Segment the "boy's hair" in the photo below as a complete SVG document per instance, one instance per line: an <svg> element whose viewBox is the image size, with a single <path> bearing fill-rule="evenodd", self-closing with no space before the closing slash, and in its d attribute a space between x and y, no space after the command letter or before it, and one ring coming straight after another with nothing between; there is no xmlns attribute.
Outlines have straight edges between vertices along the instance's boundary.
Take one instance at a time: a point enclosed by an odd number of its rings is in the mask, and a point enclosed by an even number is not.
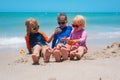
<svg viewBox="0 0 120 80"><path fill-rule="evenodd" d="M66 14L62 13L60 13L57 18L57 20L59 20L61 16L65 16L65 20L67 20L67 18Z"/></svg>
<svg viewBox="0 0 120 80"><path fill-rule="evenodd" d="M73 22L76 21L78 21L81 25L82 23L83 27L85 27L85 23L86 21L84 17L80 15L78 15L74 17Z"/></svg>
<svg viewBox="0 0 120 80"><path fill-rule="evenodd" d="M34 18L30 18L26 20L25 24L26 26L30 25L34 25L38 26L38 24L37 20L34 19Z"/></svg>

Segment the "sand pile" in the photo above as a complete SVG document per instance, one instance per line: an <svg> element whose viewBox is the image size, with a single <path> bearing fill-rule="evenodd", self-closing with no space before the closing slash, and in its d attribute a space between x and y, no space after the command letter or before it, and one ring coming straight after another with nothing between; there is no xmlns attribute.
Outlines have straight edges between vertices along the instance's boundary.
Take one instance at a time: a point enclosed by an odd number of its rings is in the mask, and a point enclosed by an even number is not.
<svg viewBox="0 0 120 80"><path fill-rule="evenodd" d="M93 53L89 53L88 51L87 55L86 53L82 59L88 60L101 59L115 57L120 56L120 42L116 42L112 43L111 45L109 45L102 49L94 52Z"/></svg>

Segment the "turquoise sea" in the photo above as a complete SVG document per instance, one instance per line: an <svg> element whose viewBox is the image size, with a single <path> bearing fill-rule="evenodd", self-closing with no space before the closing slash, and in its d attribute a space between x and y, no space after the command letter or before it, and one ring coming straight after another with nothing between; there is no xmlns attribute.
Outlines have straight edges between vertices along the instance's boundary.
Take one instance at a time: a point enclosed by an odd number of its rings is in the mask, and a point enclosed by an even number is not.
<svg viewBox="0 0 120 80"><path fill-rule="evenodd" d="M26 48L25 43L24 36L26 33L25 27L25 23L26 19L31 17L36 18L40 25L40 30L44 31L49 37L51 33L52 33L57 25L57 17L59 13L57 12L0 12L0 50L2 50L4 48L8 48L12 49L19 48ZM115 41L120 41L120 12L102 13L104 12L99 13L79 12L67 12L68 22L69 20L68 25L71 25L72 21L73 18L77 15L83 15L86 19L86 25L85 29L86 29L88 34L87 45L103 45L108 44Z"/></svg>

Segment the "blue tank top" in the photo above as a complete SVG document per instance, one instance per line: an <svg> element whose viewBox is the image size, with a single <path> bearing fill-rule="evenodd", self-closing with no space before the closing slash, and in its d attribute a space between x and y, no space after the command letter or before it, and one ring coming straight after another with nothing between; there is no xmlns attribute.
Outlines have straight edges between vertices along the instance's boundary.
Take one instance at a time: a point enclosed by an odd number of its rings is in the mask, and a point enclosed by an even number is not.
<svg viewBox="0 0 120 80"><path fill-rule="evenodd" d="M43 34L37 33L30 33L29 42L32 47L33 48L36 44L37 46L37 44L41 46L46 45L47 45L47 44L43 36L41 35Z"/></svg>

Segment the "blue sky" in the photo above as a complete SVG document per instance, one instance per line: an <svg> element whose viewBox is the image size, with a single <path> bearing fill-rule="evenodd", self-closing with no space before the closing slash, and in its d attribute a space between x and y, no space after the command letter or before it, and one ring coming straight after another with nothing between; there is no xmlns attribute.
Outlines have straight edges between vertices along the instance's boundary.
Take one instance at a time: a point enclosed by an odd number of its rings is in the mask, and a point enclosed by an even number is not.
<svg viewBox="0 0 120 80"><path fill-rule="evenodd" d="M120 12L120 0L0 0L0 12Z"/></svg>

